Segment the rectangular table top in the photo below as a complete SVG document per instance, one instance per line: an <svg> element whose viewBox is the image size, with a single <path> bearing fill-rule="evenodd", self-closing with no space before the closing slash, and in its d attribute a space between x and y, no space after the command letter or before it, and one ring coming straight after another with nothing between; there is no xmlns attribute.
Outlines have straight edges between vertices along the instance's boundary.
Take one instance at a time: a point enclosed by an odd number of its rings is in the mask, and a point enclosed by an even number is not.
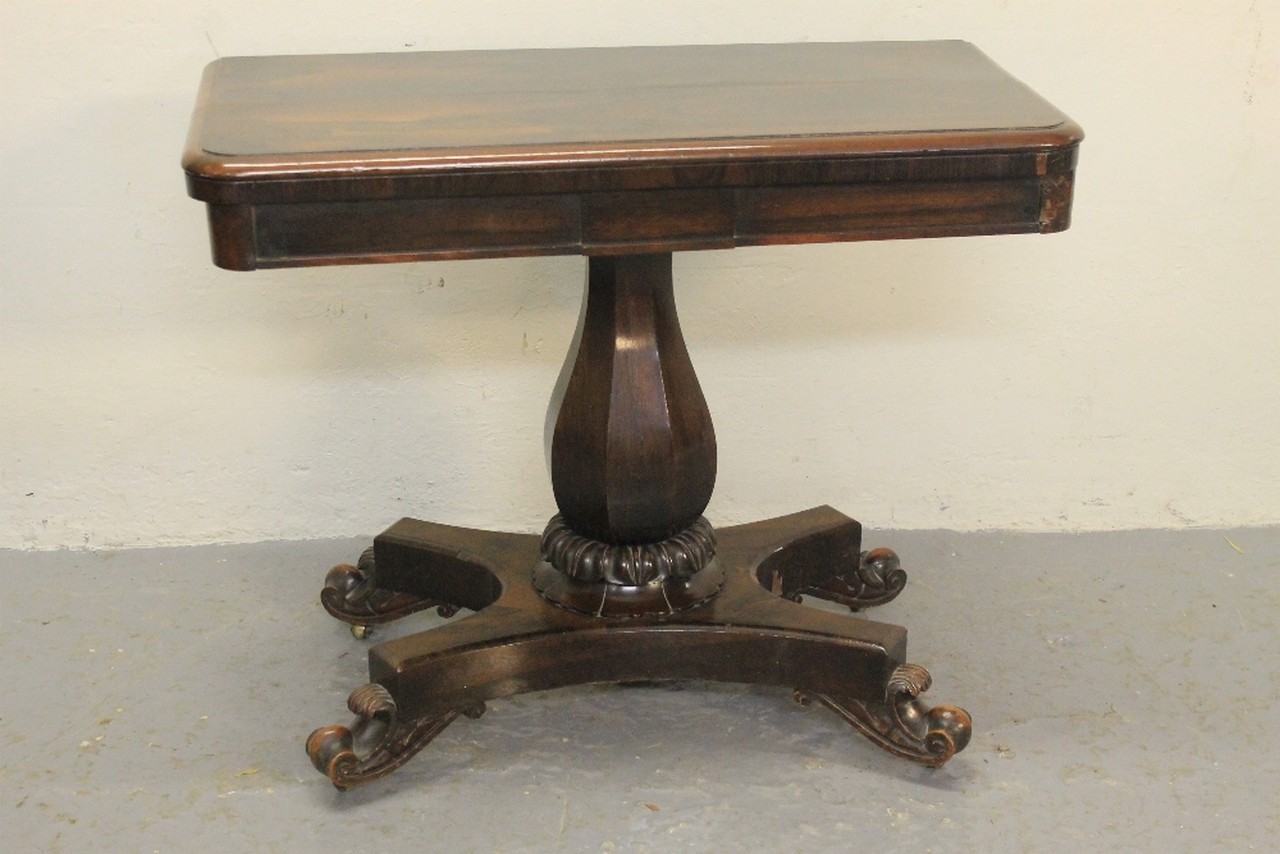
<svg viewBox="0 0 1280 854"><path fill-rule="evenodd" d="M535 253L651 251L774 242L1042 230L1065 228L1079 126L965 42L871 42L867 43L651 47L224 58L207 68L183 161L191 195L213 205L215 258L226 266L242 267ZM318 206L329 206L326 216L380 218L382 236L311 238ZM384 231L446 215L457 233L433 238L388 238ZM872 221L884 205L913 207L923 218L901 211L879 223ZM807 208L807 224L778 206ZM862 193L861 222L847 203ZM690 221L689 205L702 211L702 224ZM949 207L955 215L948 224L936 216ZM512 206L532 218L522 228Z"/></svg>

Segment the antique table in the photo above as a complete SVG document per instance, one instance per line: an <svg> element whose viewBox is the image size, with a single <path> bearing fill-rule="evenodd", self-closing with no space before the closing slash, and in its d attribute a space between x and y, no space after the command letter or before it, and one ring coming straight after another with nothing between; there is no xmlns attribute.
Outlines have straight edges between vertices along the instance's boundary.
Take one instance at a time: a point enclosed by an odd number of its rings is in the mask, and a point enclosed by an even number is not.
<svg viewBox="0 0 1280 854"><path fill-rule="evenodd" d="M207 203L215 264L230 269L554 254L587 255L588 284L580 326L552 401L551 478L558 509L542 537L465 529L405 518L383 532L355 565L338 565L327 576L320 600L333 616L362 628L427 608L476 613L370 649L370 681L348 699L356 724L318 728L306 742L310 759L342 789L397 769L459 715L478 716L489 699L582 683L712 680L779 685L834 711L883 749L926 765L939 766L968 743L972 722L960 708L924 704L930 674L905 660L906 629L798 604L803 596L825 597L857 611L896 597L907 577L889 549L862 550L860 524L826 506L763 522L714 530L702 515L712 491L717 461L712 423L681 335L672 294L672 252L748 245L1057 231L1067 228L1080 127L963 41L288 56L220 59L205 74L183 163L191 196Z"/></svg>

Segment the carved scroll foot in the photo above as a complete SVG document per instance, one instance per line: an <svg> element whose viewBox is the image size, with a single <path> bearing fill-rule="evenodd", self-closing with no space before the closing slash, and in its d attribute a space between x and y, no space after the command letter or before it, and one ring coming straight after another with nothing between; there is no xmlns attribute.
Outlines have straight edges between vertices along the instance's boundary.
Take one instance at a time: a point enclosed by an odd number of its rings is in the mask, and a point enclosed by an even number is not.
<svg viewBox="0 0 1280 854"><path fill-rule="evenodd" d="M821 507L778 520L800 526L793 538L779 544L779 548L757 564L755 574L761 586L779 596L797 602L804 596L822 598L845 606L854 612L892 601L905 588L907 576L897 555L887 547L861 551L862 529L858 522L828 507Z"/></svg>
<svg viewBox="0 0 1280 854"><path fill-rule="evenodd" d="M321 603L332 616L353 626L353 634L360 638L368 636L368 626L386 623L432 607L443 617L450 617L459 610L456 606L412 594L378 588L373 548L364 550L356 566L341 564L334 567L326 576L321 595Z"/></svg>
<svg viewBox="0 0 1280 854"><path fill-rule="evenodd" d="M339 725L320 728L312 732L306 743L306 751L314 766L329 778L337 789L343 790L377 779L397 769L415 755L461 714L476 719L485 711L484 704L421 719L405 721L400 720L394 699L382 684L366 684L355 690L348 699L348 708L358 716L353 728ZM383 728L374 745L362 757L356 751L356 739L365 740L371 727L378 726Z"/></svg>
<svg viewBox="0 0 1280 854"><path fill-rule="evenodd" d="M820 584L797 591L793 598L798 599L802 593L844 605L854 612L891 601L905 588L907 576L896 553L887 548L878 548L859 553L857 565L832 575Z"/></svg>
<svg viewBox="0 0 1280 854"><path fill-rule="evenodd" d="M930 673L918 665L906 664L896 668L888 681L884 703L837 699L828 695L797 690L794 695L797 702L806 705L816 700L843 718L874 743L891 754L930 767L939 767L969 744L972 730L971 717L962 709L950 706L927 707L919 698L931 685Z"/></svg>

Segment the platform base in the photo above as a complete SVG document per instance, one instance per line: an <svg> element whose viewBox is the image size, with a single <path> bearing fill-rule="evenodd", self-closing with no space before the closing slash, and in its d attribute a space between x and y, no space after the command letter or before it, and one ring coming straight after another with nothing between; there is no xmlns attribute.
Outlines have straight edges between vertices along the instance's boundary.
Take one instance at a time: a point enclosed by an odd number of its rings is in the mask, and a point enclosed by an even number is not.
<svg viewBox="0 0 1280 854"><path fill-rule="evenodd" d="M328 576L322 598L331 614L355 626L366 626L429 607L477 612L445 625L384 643L370 649L370 684L357 688L348 702L357 724L319 728L307 740L307 751L315 767L343 789L381 777L403 764L461 714L478 718L487 700L578 684L697 680L773 685L793 689L797 701L827 706L883 750L924 765L939 767L969 743L972 722L963 710L949 706L927 707L919 697L929 688L929 673L905 661L906 629L798 605L801 595L816 595L859 609L887 601L900 592L907 578L889 550L860 551L861 529L857 522L826 506L776 519L718 530L716 555L708 567L685 582L665 581L690 587L656 592L674 598L670 611L634 616L603 601L599 615L584 613L538 595L533 579L548 577L537 537L466 529L404 519L379 536L360 567L337 567ZM621 598L651 598L655 590L621 590Z"/></svg>

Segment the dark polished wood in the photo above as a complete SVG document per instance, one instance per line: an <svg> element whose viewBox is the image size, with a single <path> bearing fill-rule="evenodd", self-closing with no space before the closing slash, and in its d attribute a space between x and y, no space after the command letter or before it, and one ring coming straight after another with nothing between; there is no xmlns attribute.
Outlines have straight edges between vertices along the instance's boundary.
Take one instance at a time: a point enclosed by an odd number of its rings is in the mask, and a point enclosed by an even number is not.
<svg viewBox="0 0 1280 854"><path fill-rule="evenodd" d="M1063 114L963 41L626 47L225 58L209 66L198 149L223 158L225 174L288 175L347 173L350 167L334 154L383 153L373 167L392 172L434 166L448 172L476 165L509 164L522 169L549 161L635 161L637 153L658 162L680 159L706 149L735 150L748 157L752 146L803 151L848 150L907 153L956 148L965 135L1058 138L1068 122Z"/></svg>
<svg viewBox="0 0 1280 854"><path fill-rule="evenodd" d="M1053 231L1067 228L1079 126L964 42L852 43L224 58L208 66L183 161L191 195L208 203L215 262L230 269L545 254L637 254L762 244Z"/></svg>
<svg viewBox="0 0 1280 854"><path fill-rule="evenodd" d="M722 591L699 605L656 621L650 617L605 619L568 611L541 598L528 583L529 567L539 565L539 538L401 520L375 541L375 562L380 582L430 601L447 601L462 591L486 591L470 600L480 611L444 626L381 644L370 650L371 683L355 690L349 703L358 723L318 728L307 741L310 758L340 789L367 782L398 768L462 713L477 718L488 700L579 684L674 680L702 680L772 685L795 690L797 701L819 700L887 751L926 765L939 766L968 744L972 726L966 713L949 705L929 708L918 697L929 688L929 673L905 661L906 629L803 607L762 587L761 578L779 578L786 589L809 583L793 575L818 571L804 564L815 553L858 556L858 524L826 506L785 517L723 530L716 564L725 577ZM353 732L376 722L384 728L370 749L358 753Z"/></svg>
<svg viewBox="0 0 1280 854"><path fill-rule="evenodd" d="M715 532L702 515L713 490L716 464L714 430L675 316L671 252L745 245L1058 231L1069 226L1079 126L962 41L227 58L208 66L183 161L190 195L208 204L214 261L229 269L570 253L590 255L584 313L549 413L551 476L559 513L540 537L452 528L406 518L385 532L355 566L341 564L327 575L321 601L333 616L362 628L429 607L476 612L445 626L373 647L369 682L348 699L357 725L321 727L306 742L311 761L342 789L395 770L460 715L478 717L492 698L583 683L699 679L787 686L799 701L827 706L886 751L926 765L939 766L968 744L972 723L961 709L923 704L930 674L905 660L906 629L800 606L803 596L822 597L857 610L890 601L907 583L897 555L886 549L863 550L860 524L828 508Z"/></svg>
<svg viewBox="0 0 1280 854"><path fill-rule="evenodd" d="M528 583L530 569L538 564L538 537L475 531L405 520L387 532L400 543L411 541L419 548L395 561L392 585L431 599L448 599L436 580L435 553L466 554L470 571L485 581L496 578L502 591L498 598L471 617L434 630L383 643L371 651L371 676L395 693L403 711L413 716L436 713L512 694L584 683L664 679L699 679L772 684L877 700L885 676L905 659L906 629L801 607L762 588L755 573L759 565L786 552L793 542L827 537L849 541L848 519L830 508L819 509L722 531L718 559L729 580L723 591L700 608L655 624L649 620L596 620L542 602ZM463 674L450 672L444 661L472 662L487 657L476 651L486 647L500 647L502 662L490 661ZM756 648L753 655L724 654L729 647ZM569 644L575 652L564 660L555 651ZM381 565L380 541L374 544ZM651 637L650 627L663 629Z"/></svg>
<svg viewBox="0 0 1280 854"><path fill-rule="evenodd" d="M568 525L578 533L607 543L638 544L664 540L689 527L702 514L712 494L716 470L716 447L711 418L681 334L674 301L670 254L590 258L585 314L571 358L572 368L562 392L551 404L557 413L551 445L550 470L557 506Z"/></svg>

